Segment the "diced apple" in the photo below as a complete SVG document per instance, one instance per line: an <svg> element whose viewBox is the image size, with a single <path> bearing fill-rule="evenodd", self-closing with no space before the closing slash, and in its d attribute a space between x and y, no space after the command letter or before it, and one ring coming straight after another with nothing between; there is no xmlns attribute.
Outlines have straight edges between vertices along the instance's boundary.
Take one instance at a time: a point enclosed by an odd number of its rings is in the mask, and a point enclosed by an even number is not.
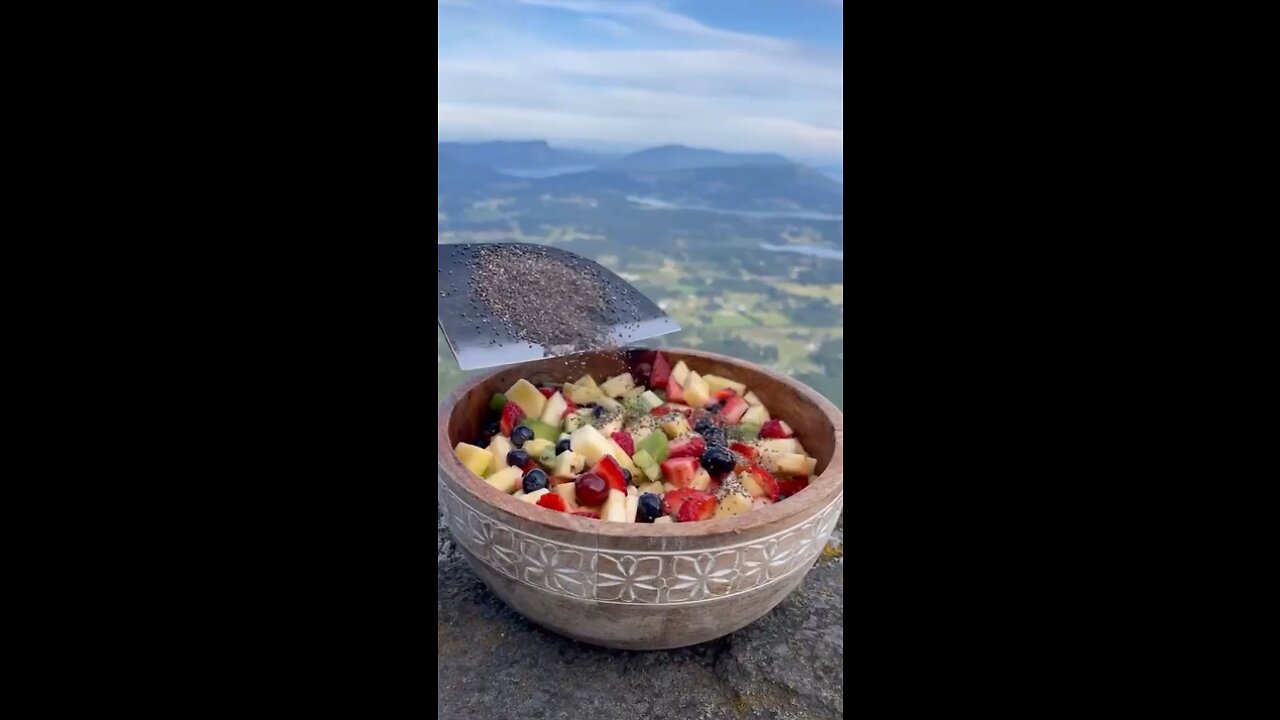
<svg viewBox="0 0 1280 720"><path fill-rule="evenodd" d="M560 428L562 421L562 417L568 406L566 400L562 394L557 392L548 398L540 418L542 422Z"/></svg>
<svg viewBox="0 0 1280 720"><path fill-rule="evenodd" d="M801 474L805 475L812 475L815 473L817 460L812 457L806 457L806 468L804 473Z"/></svg>
<svg viewBox="0 0 1280 720"><path fill-rule="evenodd" d="M547 448L554 448L554 443L548 439L535 439L526 441L523 447L530 455L535 460L539 459Z"/></svg>
<svg viewBox="0 0 1280 720"><path fill-rule="evenodd" d="M692 407L699 408L704 407L712 401L710 390L707 383L695 372L691 371L688 375L685 383L683 383L685 402Z"/></svg>
<svg viewBox="0 0 1280 720"><path fill-rule="evenodd" d="M593 426L586 425L574 431L571 436L571 450L582 455L587 464L594 465L606 454L611 454L610 440L604 436Z"/></svg>
<svg viewBox="0 0 1280 720"><path fill-rule="evenodd" d="M746 384L735 381L719 376L711 374L703 375L703 378L707 383L712 394L727 388L732 389L740 396L746 392Z"/></svg>
<svg viewBox="0 0 1280 720"><path fill-rule="evenodd" d="M642 483L637 489L640 494L649 493L660 495L664 493L664 483L658 481Z"/></svg>
<svg viewBox="0 0 1280 720"><path fill-rule="evenodd" d="M606 437L612 437L613 434L622 430L622 417L618 417L606 423L601 427L599 428L602 435Z"/></svg>
<svg viewBox="0 0 1280 720"><path fill-rule="evenodd" d="M751 392L745 392L744 398L750 406L764 405L755 394L753 391Z"/></svg>
<svg viewBox="0 0 1280 720"><path fill-rule="evenodd" d="M611 398L617 398L622 396L629 390L635 386L634 380L631 374L628 372L610 378L600 385L600 391L605 395Z"/></svg>
<svg viewBox="0 0 1280 720"><path fill-rule="evenodd" d="M610 448L609 454L613 456L621 466L631 472L633 477L640 472L628 454L611 438L606 438Z"/></svg>
<svg viewBox="0 0 1280 720"><path fill-rule="evenodd" d="M602 395L596 402L607 411L611 412L621 409L621 404L613 399Z"/></svg>
<svg viewBox="0 0 1280 720"><path fill-rule="evenodd" d="M598 385L590 373L579 378L574 384L580 387L589 388L594 388L598 389Z"/></svg>
<svg viewBox="0 0 1280 720"><path fill-rule="evenodd" d="M658 396L651 391L647 390L640 395L641 400L645 404L647 409L651 410L661 405L662 401Z"/></svg>
<svg viewBox="0 0 1280 720"><path fill-rule="evenodd" d="M790 436L794 436L795 434L793 429L784 421L779 420L780 424L784 432Z"/></svg>
<svg viewBox="0 0 1280 720"><path fill-rule="evenodd" d="M509 467L506 458L508 454L513 448L511 442L506 436L498 435L494 435L487 449L491 454L492 458L491 469L496 471Z"/></svg>
<svg viewBox="0 0 1280 720"><path fill-rule="evenodd" d="M757 497L765 494L765 490L753 473L745 472L738 476L738 478L742 485L752 497Z"/></svg>
<svg viewBox="0 0 1280 720"><path fill-rule="evenodd" d="M564 418L564 430L569 433L572 433L584 426L589 425L592 417L592 410L589 408L584 408Z"/></svg>
<svg viewBox="0 0 1280 720"><path fill-rule="evenodd" d="M662 424L661 426L665 434L670 438L674 438L692 432L686 418L680 416L673 420Z"/></svg>
<svg viewBox="0 0 1280 720"><path fill-rule="evenodd" d="M689 486L698 490L706 491L710 486L712 478L705 468L699 468Z"/></svg>
<svg viewBox="0 0 1280 720"><path fill-rule="evenodd" d="M627 493L628 497L637 497L637 499L639 495L638 490L635 485L628 485L627 489Z"/></svg>
<svg viewBox="0 0 1280 720"><path fill-rule="evenodd" d="M624 492L614 489L610 489L607 499L602 507L601 520L608 522L627 522L626 514L627 496Z"/></svg>
<svg viewBox="0 0 1280 720"><path fill-rule="evenodd" d="M504 493L511 494L517 491L519 481L523 477L523 473L519 467L507 467L487 477L484 481Z"/></svg>
<svg viewBox="0 0 1280 720"><path fill-rule="evenodd" d="M552 475L556 477L570 478L580 474L585 466L585 457L581 454L570 450L559 454Z"/></svg>
<svg viewBox="0 0 1280 720"><path fill-rule="evenodd" d="M733 492L725 495L718 503L714 518L730 518L751 511L753 506L752 498L741 494L740 492Z"/></svg>
<svg viewBox="0 0 1280 720"><path fill-rule="evenodd" d="M809 475L813 466L809 463L810 459L801 454L793 453L791 454L783 454L777 457L775 463L780 474L791 475Z"/></svg>
<svg viewBox="0 0 1280 720"><path fill-rule="evenodd" d="M531 493L526 494L519 498L523 501L532 504L536 504L540 498L550 492L547 488L543 488Z"/></svg>
<svg viewBox="0 0 1280 720"><path fill-rule="evenodd" d="M763 405L757 405L753 406L749 406L745 413L741 417L740 422L744 424L761 425L770 418L769 414Z"/></svg>
<svg viewBox="0 0 1280 720"><path fill-rule="evenodd" d="M643 426L629 430L634 443L638 444L655 431L650 426Z"/></svg>
<svg viewBox="0 0 1280 720"><path fill-rule="evenodd" d="M637 495L629 495L625 499L625 506L624 513L626 518L625 522L634 522L637 514L639 498Z"/></svg>
<svg viewBox="0 0 1280 720"><path fill-rule="evenodd" d="M641 396L646 390L645 386L637 385L623 393L621 400L625 403L629 400L635 399Z"/></svg>
<svg viewBox="0 0 1280 720"><path fill-rule="evenodd" d="M492 463L493 457L488 450L460 441L455 448L455 453L461 462L472 472L482 478Z"/></svg>
<svg viewBox="0 0 1280 720"><path fill-rule="evenodd" d="M519 379L511 388L507 390L505 394L509 402L515 402L525 413L527 417L539 418L545 407L547 399L533 384L524 379Z"/></svg>
<svg viewBox="0 0 1280 720"><path fill-rule="evenodd" d="M756 441L755 446L760 450L765 452L780 453L796 453L797 441L793 438L785 438L783 439L765 439Z"/></svg>
<svg viewBox="0 0 1280 720"><path fill-rule="evenodd" d="M576 508L577 505L576 498L575 484L571 482L566 482L555 487L554 492L560 496L570 508Z"/></svg>
<svg viewBox="0 0 1280 720"><path fill-rule="evenodd" d="M667 524L674 523L674 520L668 516L664 515L654 519L653 524Z"/></svg>
<svg viewBox="0 0 1280 720"><path fill-rule="evenodd" d="M579 385L566 385L566 394L569 400L579 405L583 405L596 402L603 397L600 390L596 386L586 387Z"/></svg>
<svg viewBox="0 0 1280 720"><path fill-rule="evenodd" d="M676 382L683 386L687 377L691 371L683 360L680 360L671 370L670 378L674 378Z"/></svg>

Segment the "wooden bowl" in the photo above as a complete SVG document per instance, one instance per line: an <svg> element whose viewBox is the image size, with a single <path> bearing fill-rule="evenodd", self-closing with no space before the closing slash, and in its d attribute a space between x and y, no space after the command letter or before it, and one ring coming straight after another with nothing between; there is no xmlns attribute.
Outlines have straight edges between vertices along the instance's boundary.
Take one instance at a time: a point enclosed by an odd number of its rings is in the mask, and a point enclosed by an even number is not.
<svg viewBox="0 0 1280 720"><path fill-rule="evenodd" d="M712 373L745 383L777 418L785 420L817 464L818 477L808 488L781 502L732 518L680 524L608 523L541 508L502 493L468 471L454 455L455 443L477 437L491 397L524 377L536 385L569 382L587 371L600 380L627 370L643 350L631 350L626 359L606 352L584 356L585 367L575 364L574 377L568 377L564 360L549 359L508 367L461 385L444 400L438 412L438 504L455 540L472 569L494 593L528 619L556 633L596 645L641 650L681 647L724 636L760 618L796 588L821 552L841 514L843 480L843 417L840 411L810 388L760 366L716 354L680 349L662 349L673 365L681 359L700 374Z"/></svg>

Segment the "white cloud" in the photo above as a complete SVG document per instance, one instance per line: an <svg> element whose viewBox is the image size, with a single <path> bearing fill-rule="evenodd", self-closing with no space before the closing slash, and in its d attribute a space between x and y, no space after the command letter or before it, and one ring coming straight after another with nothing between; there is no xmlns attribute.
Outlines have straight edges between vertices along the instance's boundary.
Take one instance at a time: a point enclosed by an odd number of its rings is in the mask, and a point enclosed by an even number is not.
<svg viewBox="0 0 1280 720"><path fill-rule="evenodd" d="M615 20L604 18L589 17L581 19L583 23L592 26L600 28L616 36L632 35L632 30L625 25Z"/></svg>
<svg viewBox="0 0 1280 720"><path fill-rule="evenodd" d="M802 159L835 160L843 156L843 60L841 51L810 48L797 43L722 30L649 4L584 0L518 0L523 4L580 14L564 20L602 29L598 36L614 46L603 50L555 37L528 34L526 24L508 19L509 13L490 14L483 22L467 24L460 14L443 25L455 31L441 44L438 56L438 135L441 139L540 138L567 143L597 142L637 147L672 142L743 151L776 151ZM681 38L680 49L654 49L671 47L672 36Z"/></svg>

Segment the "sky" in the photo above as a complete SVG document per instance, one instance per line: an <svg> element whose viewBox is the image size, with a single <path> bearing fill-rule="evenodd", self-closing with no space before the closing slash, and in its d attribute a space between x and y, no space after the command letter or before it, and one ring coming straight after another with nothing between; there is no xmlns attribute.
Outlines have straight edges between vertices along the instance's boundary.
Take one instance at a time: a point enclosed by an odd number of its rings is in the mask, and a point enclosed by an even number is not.
<svg viewBox="0 0 1280 720"><path fill-rule="evenodd" d="M802 161L828 165L843 164L843 0L438 0L438 140L543 139L559 146L621 151L672 143L732 151L777 152Z"/></svg>

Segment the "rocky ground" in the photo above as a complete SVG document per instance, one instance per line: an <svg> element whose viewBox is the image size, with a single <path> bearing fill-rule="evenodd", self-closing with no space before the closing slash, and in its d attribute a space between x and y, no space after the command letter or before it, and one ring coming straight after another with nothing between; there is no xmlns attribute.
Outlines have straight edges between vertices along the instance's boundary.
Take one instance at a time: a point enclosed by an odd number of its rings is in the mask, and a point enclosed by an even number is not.
<svg viewBox="0 0 1280 720"><path fill-rule="evenodd" d="M823 554L797 590L763 619L723 639L677 650L645 652L607 650L563 638L529 623L494 596L470 571L445 529L438 525L438 717L444 720L527 720L532 718L610 720L657 718L701 720L785 720L843 718L843 520L842 516Z"/></svg>

